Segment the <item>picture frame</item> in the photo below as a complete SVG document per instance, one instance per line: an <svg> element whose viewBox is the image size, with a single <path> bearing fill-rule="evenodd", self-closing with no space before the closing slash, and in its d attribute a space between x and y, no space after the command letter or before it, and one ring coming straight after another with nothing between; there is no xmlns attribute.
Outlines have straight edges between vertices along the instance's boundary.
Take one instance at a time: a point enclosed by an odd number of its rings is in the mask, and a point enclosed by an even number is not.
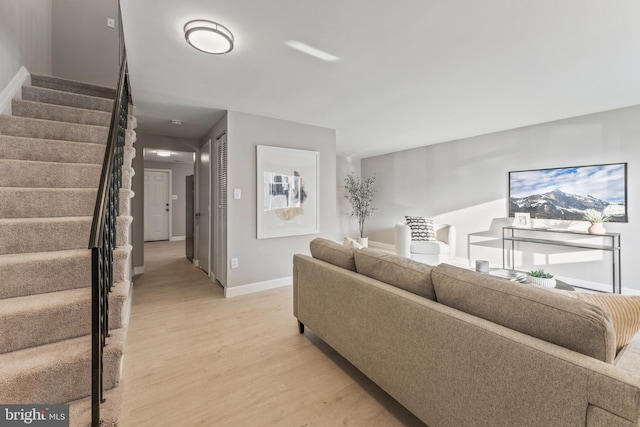
<svg viewBox="0 0 640 427"><path fill-rule="evenodd" d="M514 219L513 226L519 228L531 228L531 218L529 213L525 213L517 212L515 213L514 214Z"/></svg>
<svg viewBox="0 0 640 427"><path fill-rule="evenodd" d="M531 218L570 221L585 221L584 214L590 210L596 210L609 217L610 222L628 223L627 176L627 163L600 164L515 171L509 171L509 186L508 207L509 217L519 212L531 214Z"/></svg>
<svg viewBox="0 0 640 427"><path fill-rule="evenodd" d="M257 163L256 181L257 185L257 239L263 239L313 234L319 233L319 152L315 151L270 146L258 145L256 153Z"/></svg>

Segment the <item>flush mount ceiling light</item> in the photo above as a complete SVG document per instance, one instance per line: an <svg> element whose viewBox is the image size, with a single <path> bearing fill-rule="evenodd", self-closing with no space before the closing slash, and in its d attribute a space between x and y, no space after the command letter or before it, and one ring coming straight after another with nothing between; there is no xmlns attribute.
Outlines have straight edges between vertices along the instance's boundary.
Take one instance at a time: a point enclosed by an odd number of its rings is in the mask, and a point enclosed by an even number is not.
<svg viewBox="0 0 640 427"><path fill-rule="evenodd" d="M161 157L167 157L171 156L171 152L169 151L162 151L158 150L160 151L156 151L156 154Z"/></svg>
<svg viewBox="0 0 640 427"><path fill-rule="evenodd" d="M191 20L184 27L185 39L191 46L200 51L211 54L220 55L230 52L234 46L234 38L231 32L224 26L215 22L206 20Z"/></svg>

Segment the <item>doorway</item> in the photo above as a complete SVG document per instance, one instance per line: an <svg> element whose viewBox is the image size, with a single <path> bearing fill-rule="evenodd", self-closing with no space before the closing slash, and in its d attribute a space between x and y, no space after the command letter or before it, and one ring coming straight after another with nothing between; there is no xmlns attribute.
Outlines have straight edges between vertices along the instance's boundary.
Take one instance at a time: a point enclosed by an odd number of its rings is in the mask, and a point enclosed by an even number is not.
<svg viewBox="0 0 640 427"><path fill-rule="evenodd" d="M171 193L171 170L153 169L149 169L145 168L144 175L144 241L156 241L169 240L171 233L171 225L170 221L171 215L170 197Z"/></svg>

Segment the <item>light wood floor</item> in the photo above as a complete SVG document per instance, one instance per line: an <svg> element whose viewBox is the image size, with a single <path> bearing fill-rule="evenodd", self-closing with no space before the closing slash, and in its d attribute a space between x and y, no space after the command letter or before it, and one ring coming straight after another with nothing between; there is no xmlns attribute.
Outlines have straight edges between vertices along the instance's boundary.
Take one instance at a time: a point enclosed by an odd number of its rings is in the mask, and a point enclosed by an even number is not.
<svg viewBox="0 0 640 427"><path fill-rule="evenodd" d="M122 423L123 427L158 426L289 426L293 427L332 426L425 426L421 422L308 330L302 335L298 334L296 321L292 313L292 288L288 287L227 299L223 297L222 288L210 282L204 273L190 265L184 256L184 242L145 243L145 273L134 281L133 304L125 352L123 374L125 400Z"/></svg>

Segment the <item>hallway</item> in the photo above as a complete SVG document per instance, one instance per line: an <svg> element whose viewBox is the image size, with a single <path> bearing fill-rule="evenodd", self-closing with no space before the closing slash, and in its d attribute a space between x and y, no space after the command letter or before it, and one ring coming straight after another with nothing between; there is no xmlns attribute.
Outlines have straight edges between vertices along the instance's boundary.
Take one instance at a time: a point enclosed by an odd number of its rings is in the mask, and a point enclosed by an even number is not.
<svg viewBox="0 0 640 427"><path fill-rule="evenodd" d="M292 314L292 287L286 287L228 299L224 299L222 288L212 283L203 272L191 266L184 256L184 241L172 242L145 243L146 272L134 281L132 312L125 351L123 380L125 385L122 425L126 427L157 426L293 426L424 426L417 419L312 333L298 334L296 321Z"/></svg>

